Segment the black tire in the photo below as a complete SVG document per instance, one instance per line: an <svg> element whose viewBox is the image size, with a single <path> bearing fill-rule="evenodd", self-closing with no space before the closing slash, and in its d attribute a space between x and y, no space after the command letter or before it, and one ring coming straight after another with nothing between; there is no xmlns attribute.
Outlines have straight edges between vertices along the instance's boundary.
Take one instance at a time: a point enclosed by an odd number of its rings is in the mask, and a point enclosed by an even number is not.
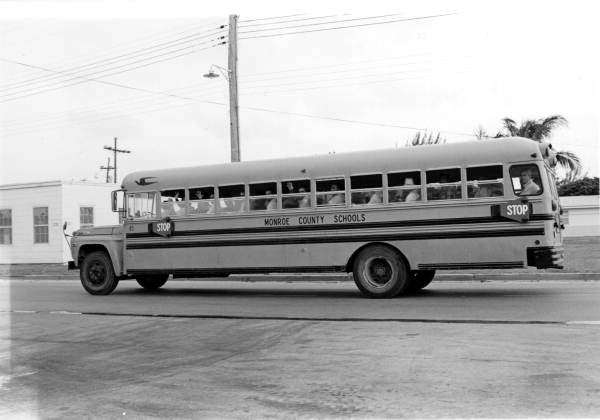
<svg viewBox="0 0 600 420"><path fill-rule="evenodd" d="M136 278L136 280L140 286L141 286L145 289L150 290L155 290L163 286L167 281L169 277L169 274L158 274L160 275L142 276Z"/></svg>
<svg viewBox="0 0 600 420"><path fill-rule="evenodd" d="M80 271L80 280L85 290L92 295L108 295L115 289L118 284L118 280L115 275L111 260L108 254L103 251L94 251L85 256Z"/></svg>
<svg viewBox="0 0 600 420"><path fill-rule="evenodd" d="M355 283L361 292L367 296L373 298L391 298L403 292L409 283L409 271L404 259L398 252L388 246L380 245L371 245L362 250L357 256L354 262L353 269L353 275Z"/></svg>
<svg viewBox="0 0 600 420"><path fill-rule="evenodd" d="M408 286L406 290L408 292L415 292L424 288L430 284L434 278L436 271L434 270L416 270L410 272L410 281Z"/></svg>

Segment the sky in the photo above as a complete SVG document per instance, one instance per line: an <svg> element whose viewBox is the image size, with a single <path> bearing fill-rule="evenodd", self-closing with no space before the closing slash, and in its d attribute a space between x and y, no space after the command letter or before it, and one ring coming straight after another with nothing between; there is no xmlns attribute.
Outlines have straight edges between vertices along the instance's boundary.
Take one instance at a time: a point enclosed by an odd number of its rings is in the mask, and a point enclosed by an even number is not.
<svg viewBox="0 0 600 420"><path fill-rule="evenodd" d="M118 156L118 180L130 171L228 162L230 157L228 85L224 77L203 78L210 68L227 67L227 45L217 45L226 39L229 14L239 14L238 57L240 140L242 161L406 146L418 130L441 134L448 142L475 141L474 132L481 126L492 136L501 129L501 119L507 117L519 121L558 114L570 121L568 126L557 130L551 140L555 148L578 154L589 177L600 175L598 84L600 66L596 43L600 36L592 1L428 1L368 2L348 1L234 2L218 1L193 2L0 1L0 184L57 180L105 180L107 159L113 155L103 148L118 138L118 147L132 152Z"/></svg>

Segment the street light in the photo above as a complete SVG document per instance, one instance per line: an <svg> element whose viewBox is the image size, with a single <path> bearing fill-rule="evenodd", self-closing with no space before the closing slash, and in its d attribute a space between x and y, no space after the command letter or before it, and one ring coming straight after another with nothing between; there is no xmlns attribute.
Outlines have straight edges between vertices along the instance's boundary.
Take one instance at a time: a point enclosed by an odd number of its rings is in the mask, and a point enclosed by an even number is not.
<svg viewBox="0 0 600 420"><path fill-rule="evenodd" d="M239 130L238 107L237 80L237 73L235 69L237 55L234 60L230 57L230 69L226 69L218 65L212 64L209 71L202 76L211 79L219 77L219 74L214 70L216 69L227 81L229 86L230 130L231 154L231 162L238 162L241 160L241 156L239 142Z"/></svg>
<svg viewBox="0 0 600 420"><path fill-rule="evenodd" d="M215 68L222 74L225 79L229 81L229 75L228 77L229 70L226 69L220 66L213 64L212 64L208 72L202 76L210 79L217 78L220 76L214 70Z"/></svg>

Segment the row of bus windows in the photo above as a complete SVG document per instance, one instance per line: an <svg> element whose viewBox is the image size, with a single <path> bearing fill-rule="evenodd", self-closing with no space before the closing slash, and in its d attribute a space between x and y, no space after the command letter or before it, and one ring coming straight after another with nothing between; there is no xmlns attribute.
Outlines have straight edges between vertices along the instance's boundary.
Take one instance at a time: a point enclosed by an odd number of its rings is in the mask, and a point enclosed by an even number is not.
<svg viewBox="0 0 600 420"><path fill-rule="evenodd" d="M316 207L346 206L347 196L351 206L369 206L388 203L418 202L423 200L423 192L427 201L463 199L461 172L460 168L452 168L426 171L425 176L426 180L422 180L420 171L379 174L356 175L350 176L348 186L343 176L316 180L314 195L311 186L311 179L281 181L279 186L281 199L279 204L277 182L261 182L248 184L248 197L246 197L246 186L242 184L222 186L208 186L189 188L186 202L186 190L182 188L160 191L158 204L155 192L128 194L128 216L136 218L153 217L162 216L173 216L221 213L234 213L250 211L270 211L280 209L296 209L313 207L313 199ZM503 169L501 165L466 168L466 191L468 199L504 196ZM541 185L539 171L536 165L514 165L509 170L514 191L518 196L522 192L532 195L541 194ZM383 180L387 181L387 188L383 186Z"/></svg>

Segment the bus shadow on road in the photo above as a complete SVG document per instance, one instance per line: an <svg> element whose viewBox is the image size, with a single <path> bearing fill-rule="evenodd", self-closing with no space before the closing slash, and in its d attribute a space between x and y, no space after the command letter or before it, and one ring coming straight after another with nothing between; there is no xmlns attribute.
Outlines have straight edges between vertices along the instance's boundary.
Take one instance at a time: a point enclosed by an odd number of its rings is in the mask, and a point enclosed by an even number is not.
<svg viewBox="0 0 600 420"><path fill-rule="evenodd" d="M269 287L263 285L255 287L246 283L242 286L204 287L200 284L195 287L184 286L180 287L175 286L162 288L157 290L149 290L133 287L125 287L115 290L114 295L181 297L199 296L222 297L271 297L304 298L308 297L317 298L349 298L370 301L381 301L381 299L371 299L366 297L357 289L350 288L346 285L321 285L317 286L288 284ZM451 288L447 286L439 288L432 287L428 289L405 293L395 297L396 300L448 299L483 298L521 297L526 298L553 295L559 293L556 289L529 285L504 287L500 288L496 286L492 288L485 285L458 285Z"/></svg>

